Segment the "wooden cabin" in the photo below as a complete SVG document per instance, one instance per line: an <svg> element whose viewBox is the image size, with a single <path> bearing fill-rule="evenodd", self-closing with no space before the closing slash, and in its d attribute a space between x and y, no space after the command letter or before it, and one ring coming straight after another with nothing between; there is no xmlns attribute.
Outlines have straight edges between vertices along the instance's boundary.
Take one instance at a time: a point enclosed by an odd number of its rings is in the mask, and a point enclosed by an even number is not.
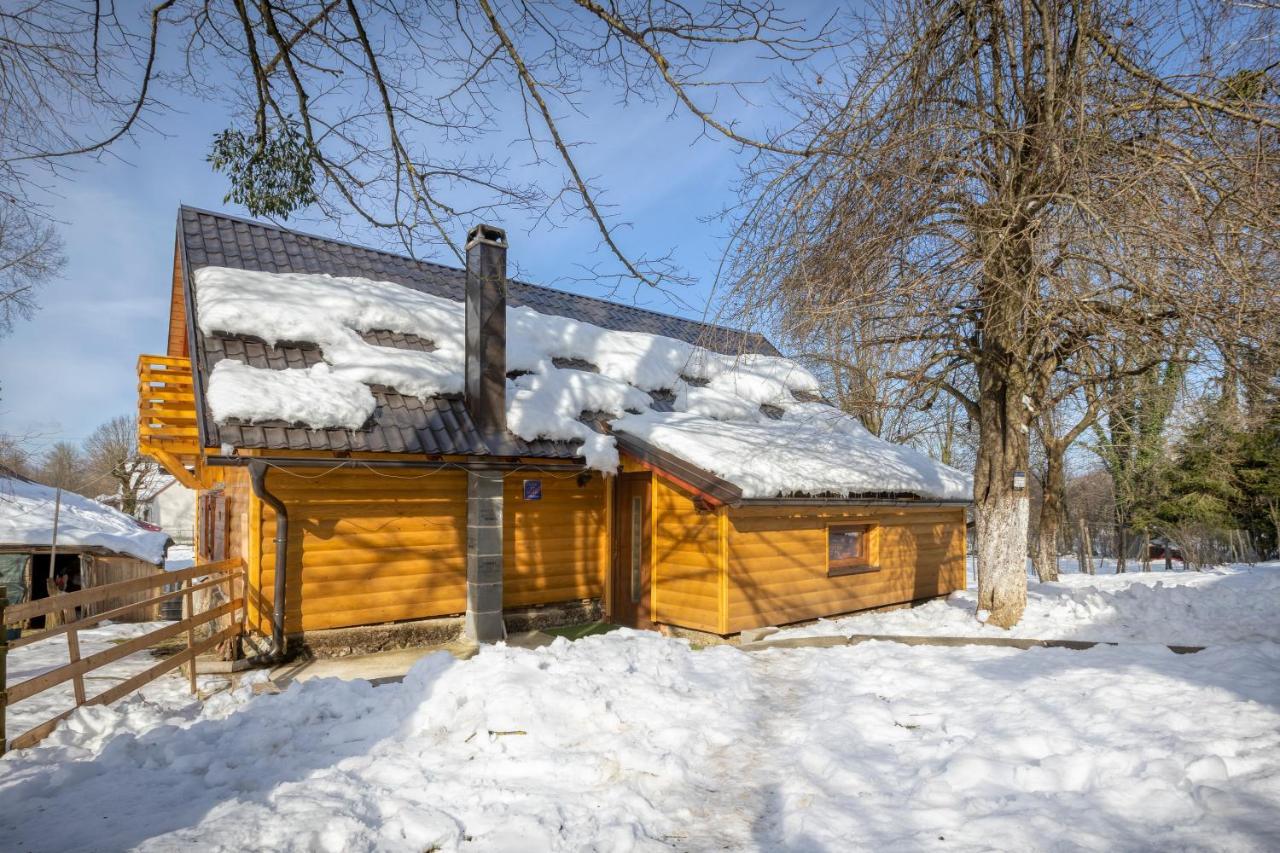
<svg viewBox="0 0 1280 853"><path fill-rule="evenodd" d="M136 520L108 506L79 495L38 484L7 469L0 469L0 581L6 585L9 603L31 601L114 582L163 573L164 554L171 538L159 529ZM79 617L87 617L146 600L153 594L145 590L77 607ZM116 616L116 621L141 622L159 619L159 605L150 605ZM45 616L39 616L30 627L45 628ZM55 615L52 620L57 625L61 620Z"/></svg>
<svg viewBox="0 0 1280 853"><path fill-rule="evenodd" d="M166 354L139 357L140 445L185 485L198 490L197 557L242 557L247 567L250 629L295 644L337 629L457 617L475 640L497 640L514 619L597 617L637 627L669 626L720 635L945 595L965 585L964 512L972 490L966 475L844 425L820 435L827 457L788 439L793 408L840 414L820 403L806 380L789 392L789 366L765 337L507 279L505 234L480 227L469 236L467 270L446 267L185 206L179 212ZM546 395L587 387L594 401L603 389L628 401L610 412L584 411L540 434L527 423L557 403ZM666 367L647 364L672 352L717 365L711 381L679 373L676 390L652 387ZM565 341L590 341L596 364L574 349L541 352L539 366L517 365L544 327ZM435 394L407 387L425 374L422 365L457 364ZM759 379L735 387L729 372L737 360L761 367ZM730 397L732 387L790 395L771 404ZM429 327L421 317L456 305L456 328ZM338 410L366 397L368 415L345 424ZM878 460L880 453L893 464L861 474L851 459ZM756 450L718 453L712 447L740 437ZM785 472L798 457L813 475ZM640 353L633 364L620 354L624 344ZM715 425L704 443L693 427ZM319 401L337 387L331 412ZM734 466L750 462L755 473L738 475ZM787 494L767 493L778 476ZM721 420L691 414L699 405Z"/></svg>

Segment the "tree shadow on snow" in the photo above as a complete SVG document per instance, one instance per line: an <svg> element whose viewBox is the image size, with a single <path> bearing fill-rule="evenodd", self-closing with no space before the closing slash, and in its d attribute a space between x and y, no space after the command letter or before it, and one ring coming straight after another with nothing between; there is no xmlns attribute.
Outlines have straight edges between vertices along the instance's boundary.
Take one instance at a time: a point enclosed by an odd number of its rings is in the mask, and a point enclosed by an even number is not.
<svg viewBox="0 0 1280 853"><path fill-rule="evenodd" d="M366 681L316 680L293 684L281 694L259 696L223 718L203 720L184 728L168 725L153 727L141 735L121 734L108 741L94 757L76 761L74 755L59 755L60 747L39 748L7 759L25 763L9 767L0 803L0 833L8 850L127 850L169 833L194 827L220 807L238 808L259 805L271 808L276 789L370 752L383 740L400 737L413 708L428 700L437 681L457 661L445 652L422 659L402 685L378 688ZM264 843L245 841L250 848Z"/></svg>

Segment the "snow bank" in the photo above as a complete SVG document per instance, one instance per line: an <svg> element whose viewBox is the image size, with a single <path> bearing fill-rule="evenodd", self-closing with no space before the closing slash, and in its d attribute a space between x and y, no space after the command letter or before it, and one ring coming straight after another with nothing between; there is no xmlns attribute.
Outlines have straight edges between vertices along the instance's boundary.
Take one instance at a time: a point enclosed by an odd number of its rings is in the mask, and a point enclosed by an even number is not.
<svg viewBox="0 0 1280 853"><path fill-rule="evenodd" d="M830 635L871 634L934 636L980 636L1197 645L1280 640L1280 628L1275 615L1280 608L1280 562L1252 566L1233 566L1205 572L1130 573L1119 575L1065 575L1056 583L1029 582L1027 609L1020 623L1008 631L976 622L976 592L968 590L906 610L861 614L804 625L778 633L775 638Z"/></svg>
<svg viewBox="0 0 1280 853"><path fill-rule="evenodd" d="M763 498L805 493L908 492L935 499L966 499L972 494L970 478L917 452L870 436L855 420L829 406L799 401L820 389L814 376L788 359L752 354L731 357L664 336L616 331L522 307L508 308L507 368L526 373L507 385L507 427L520 438L580 441L587 465L603 471L617 470L616 441L579 422L583 412L602 413L617 427L741 487L746 497ZM387 282L324 275L278 274L204 266L194 274L201 331L255 336L270 342L307 342L319 344L328 369L277 371L256 370L227 359L214 366L208 395L215 419L259 422L279 419L315 427L359 428L375 408L366 385L382 384L407 395L425 398L462 391L465 348L463 304ZM366 343L360 333L380 330L417 335L436 346L432 352L391 349ZM653 412L648 392L673 392L676 412ZM586 362L599 372L556 367L556 358ZM766 417L762 405L782 410L781 422Z"/></svg>
<svg viewBox="0 0 1280 853"><path fill-rule="evenodd" d="M622 631L531 651L494 647L463 663L441 653L421 660L402 684L382 686L328 679L295 684L279 695L253 695L252 684L211 700L199 714L146 698L82 711L41 746L0 760L0 827L9 846L22 850L172 849L633 851L790 850L1275 849L1280 840L1280 647L1273 642L1179 657L1157 647L1087 651L908 647L885 643L747 654L725 647L694 651L685 643L643 633Z"/></svg>
<svg viewBox="0 0 1280 853"><path fill-rule="evenodd" d="M104 505L64 490L62 494L58 528L58 546L63 547L94 547L134 557L157 565L163 562L169 534L147 528L130 516ZM0 477L0 545L35 546L47 547L52 542L56 489L19 479Z"/></svg>

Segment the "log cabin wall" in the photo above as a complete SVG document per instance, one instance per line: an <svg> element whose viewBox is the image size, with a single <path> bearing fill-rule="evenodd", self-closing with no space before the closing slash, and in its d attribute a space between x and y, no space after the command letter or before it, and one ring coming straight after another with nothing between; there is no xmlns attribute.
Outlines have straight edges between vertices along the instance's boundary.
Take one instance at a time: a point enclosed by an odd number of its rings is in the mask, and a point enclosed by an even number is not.
<svg viewBox="0 0 1280 853"><path fill-rule="evenodd" d="M790 508L782 507L744 507L728 510L727 632L734 633L753 627L783 624L949 594L965 586L965 524L963 508L839 507ZM874 524L878 526L877 571L834 577L827 576L827 526L832 523Z"/></svg>
<svg viewBox="0 0 1280 853"><path fill-rule="evenodd" d="M699 509L692 496L656 475L653 479L653 562L651 573L653 622L724 634L722 599L723 595L723 553L721 531L722 511Z"/></svg>
<svg viewBox="0 0 1280 853"><path fill-rule="evenodd" d="M605 479L599 472L584 476L577 472L558 473L542 471L508 474L504 483L504 607L511 608L602 597L609 564L608 514ZM527 478L541 483L541 500L524 499L524 482Z"/></svg>
<svg viewBox="0 0 1280 853"><path fill-rule="evenodd" d="M167 355L175 357L189 357L189 349L187 333L186 304L183 282L183 272L179 247L175 245L171 286L170 311L167 339Z"/></svg>
<svg viewBox="0 0 1280 853"><path fill-rule="evenodd" d="M466 474L458 470L427 471L344 469L317 476L317 471L267 472L267 488L287 505L290 515L288 596L285 630L290 633L462 614L466 605ZM608 563L607 503L605 479L596 473L579 484L579 473L532 472L508 474L504 486L506 559L504 569L504 605L509 608L601 597ZM259 632L269 633L275 565L275 512L254 499L253 506L260 518L257 556L250 559L250 621ZM523 498L523 480L540 479L543 497L535 502Z"/></svg>
<svg viewBox="0 0 1280 853"><path fill-rule="evenodd" d="M317 472L284 473L275 469L267 473L266 486L289 510L289 552L285 631L292 634L311 630L373 624L461 613L465 608L466 474L455 469L426 472L341 469L316 477ZM275 566L275 512L265 504L262 509L260 570L250 578L262 603L261 631L269 633Z"/></svg>

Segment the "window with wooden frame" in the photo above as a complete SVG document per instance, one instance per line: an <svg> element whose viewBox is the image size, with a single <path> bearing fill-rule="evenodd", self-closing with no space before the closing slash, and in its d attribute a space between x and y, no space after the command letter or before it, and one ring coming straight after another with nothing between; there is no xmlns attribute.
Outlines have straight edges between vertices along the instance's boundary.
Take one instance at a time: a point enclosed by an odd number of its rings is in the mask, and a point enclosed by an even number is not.
<svg viewBox="0 0 1280 853"><path fill-rule="evenodd" d="M867 522L858 524L832 524L827 527L828 547L827 576L833 577L879 571L878 558L878 526Z"/></svg>

